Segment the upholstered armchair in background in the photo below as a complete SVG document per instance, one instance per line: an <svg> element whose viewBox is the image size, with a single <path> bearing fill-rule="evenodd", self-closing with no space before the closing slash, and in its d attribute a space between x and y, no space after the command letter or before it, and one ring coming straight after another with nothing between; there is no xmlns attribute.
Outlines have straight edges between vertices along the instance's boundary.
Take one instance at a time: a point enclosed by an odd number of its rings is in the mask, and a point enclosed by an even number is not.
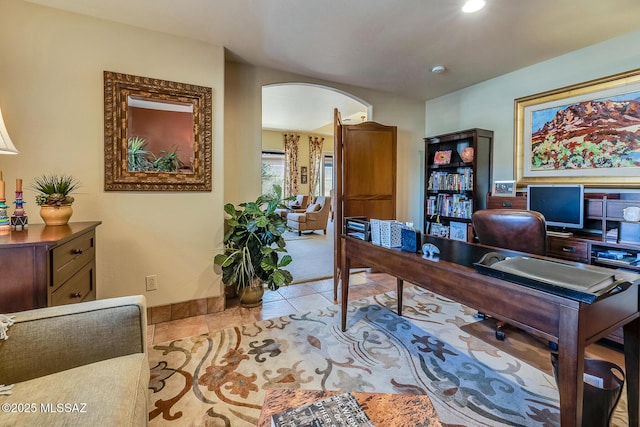
<svg viewBox="0 0 640 427"><path fill-rule="evenodd" d="M285 202L286 209L276 209L274 213L280 214L282 218L286 219L288 213L293 212L304 212L308 206L309 200L309 195L303 195L299 194L292 200Z"/></svg>
<svg viewBox="0 0 640 427"><path fill-rule="evenodd" d="M301 235L302 231L324 230L323 231L325 235L331 208L331 198L324 196L318 196L315 203L309 204L307 208L304 212L296 213L288 213L287 218L287 225L292 229L298 231L298 235Z"/></svg>

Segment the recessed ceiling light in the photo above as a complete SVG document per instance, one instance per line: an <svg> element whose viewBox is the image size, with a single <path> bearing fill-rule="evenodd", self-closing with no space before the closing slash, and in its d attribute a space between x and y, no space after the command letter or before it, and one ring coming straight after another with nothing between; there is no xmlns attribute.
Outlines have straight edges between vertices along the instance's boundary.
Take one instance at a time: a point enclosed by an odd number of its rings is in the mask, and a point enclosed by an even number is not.
<svg viewBox="0 0 640 427"><path fill-rule="evenodd" d="M436 65L438 66L434 66L431 70L432 73L437 73L435 74L443 73L446 69L445 67L441 65Z"/></svg>
<svg viewBox="0 0 640 427"><path fill-rule="evenodd" d="M485 6L485 1L483 0L467 0L463 7L462 6L462 11L466 13L472 13L477 11L481 9Z"/></svg>

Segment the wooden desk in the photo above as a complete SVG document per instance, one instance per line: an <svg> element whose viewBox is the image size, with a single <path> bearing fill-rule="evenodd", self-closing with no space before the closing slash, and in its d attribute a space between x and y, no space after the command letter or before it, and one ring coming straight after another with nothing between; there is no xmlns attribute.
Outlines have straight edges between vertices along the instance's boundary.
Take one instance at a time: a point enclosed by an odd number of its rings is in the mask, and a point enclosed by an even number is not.
<svg viewBox="0 0 640 427"><path fill-rule="evenodd" d="M526 331L559 344L559 390L562 426L582 426L583 379L585 347L620 327L624 326L625 359L628 405L629 425L638 426L640 422L639 414L640 398L638 383L640 376L639 364L640 350L639 275L629 273L624 276L635 283L623 292L587 304L477 273L473 266L486 252L496 251L494 248L430 236L425 236L423 240L434 244L442 251L438 260L425 259L421 255L382 247L350 237L342 237L342 271L348 272L352 262L357 262L397 277L398 312L401 316L403 281L407 281L519 327ZM349 274L344 274L342 288L342 330L346 330L349 278ZM512 251L500 250L506 254L518 254ZM582 264L575 264L582 268L592 268Z"/></svg>

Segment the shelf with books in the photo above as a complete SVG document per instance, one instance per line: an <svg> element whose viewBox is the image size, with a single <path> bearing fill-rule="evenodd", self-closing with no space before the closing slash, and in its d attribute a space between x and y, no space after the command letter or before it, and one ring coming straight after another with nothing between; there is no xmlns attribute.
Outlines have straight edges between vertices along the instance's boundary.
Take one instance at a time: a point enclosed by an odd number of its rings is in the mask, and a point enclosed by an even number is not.
<svg viewBox="0 0 640 427"><path fill-rule="evenodd" d="M430 172L427 184L427 191L473 191L473 172L472 168L465 168L454 172L448 171L434 171Z"/></svg>
<svg viewBox="0 0 640 427"><path fill-rule="evenodd" d="M427 228L436 223L442 224L435 227L436 232L443 236L451 221L468 223L474 210L485 208L485 196L491 188L491 165L493 138L493 131L481 129L471 129L464 131L456 132L425 138L425 157L424 202L425 234L430 234ZM457 226L456 237L462 236L461 227Z"/></svg>
<svg viewBox="0 0 640 427"><path fill-rule="evenodd" d="M425 217L436 215L446 217L450 217L466 219L470 219L473 212L473 201L468 195L456 193L452 194L444 193L439 193L437 194L428 196L425 203Z"/></svg>

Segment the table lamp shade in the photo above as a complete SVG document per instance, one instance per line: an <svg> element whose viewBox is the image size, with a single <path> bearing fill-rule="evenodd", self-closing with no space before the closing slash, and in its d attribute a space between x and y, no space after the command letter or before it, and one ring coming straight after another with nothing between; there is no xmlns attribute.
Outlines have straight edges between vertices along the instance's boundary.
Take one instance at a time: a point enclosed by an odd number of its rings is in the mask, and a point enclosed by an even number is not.
<svg viewBox="0 0 640 427"><path fill-rule="evenodd" d="M0 154L18 154L18 150L16 148L13 144L10 138L3 120L2 113L0 109Z"/></svg>

